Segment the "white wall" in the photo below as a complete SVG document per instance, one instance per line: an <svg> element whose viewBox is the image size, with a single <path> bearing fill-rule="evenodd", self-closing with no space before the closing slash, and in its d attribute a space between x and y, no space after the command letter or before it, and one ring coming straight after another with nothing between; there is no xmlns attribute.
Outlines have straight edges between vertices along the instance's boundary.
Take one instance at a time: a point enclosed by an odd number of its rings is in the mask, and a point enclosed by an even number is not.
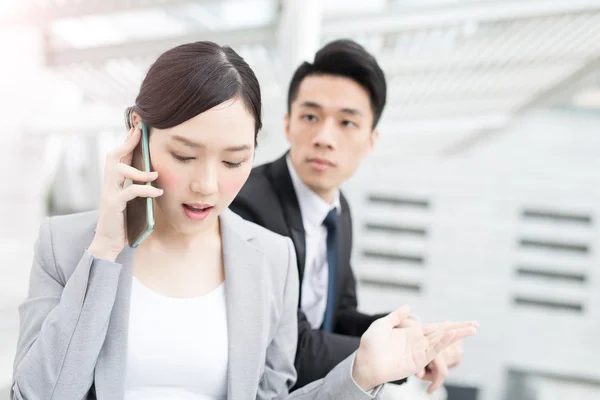
<svg viewBox="0 0 600 400"><path fill-rule="evenodd" d="M48 112L51 107L66 109L73 103L67 99L77 97L76 91L70 91L68 86L59 86L55 79L43 71L43 55L42 40L36 28L15 28L0 29L0 46L9 57L4 57L0 65L0 116L2 123L0 138L0 176L2 184L0 191L0 257L3 261L0 266L0 391L9 384L12 373L12 366L18 331L18 316L16 307L26 295L29 272L31 266L33 243L37 235L40 220L43 216L44 185L48 170L46 161L47 151L46 141L42 138L27 138L23 133L23 126L42 111Z"/></svg>

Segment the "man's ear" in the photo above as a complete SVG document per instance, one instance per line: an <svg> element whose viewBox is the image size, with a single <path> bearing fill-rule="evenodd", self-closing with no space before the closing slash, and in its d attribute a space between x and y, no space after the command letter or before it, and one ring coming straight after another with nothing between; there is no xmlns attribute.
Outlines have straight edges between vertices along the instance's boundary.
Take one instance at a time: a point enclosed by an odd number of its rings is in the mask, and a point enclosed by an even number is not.
<svg viewBox="0 0 600 400"><path fill-rule="evenodd" d="M369 138L369 145L367 151L365 155L369 155L373 150L375 146L379 139L380 134L378 129L376 128L370 133Z"/></svg>
<svg viewBox="0 0 600 400"><path fill-rule="evenodd" d="M286 113L284 116L284 129L286 138L289 143L290 141L290 117L289 113Z"/></svg>

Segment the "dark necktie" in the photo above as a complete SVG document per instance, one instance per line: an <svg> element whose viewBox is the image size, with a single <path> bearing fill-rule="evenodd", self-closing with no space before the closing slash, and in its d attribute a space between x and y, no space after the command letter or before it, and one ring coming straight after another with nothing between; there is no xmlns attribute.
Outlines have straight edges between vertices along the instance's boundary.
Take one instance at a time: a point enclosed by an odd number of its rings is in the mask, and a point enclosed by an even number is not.
<svg viewBox="0 0 600 400"><path fill-rule="evenodd" d="M338 256L337 247L337 228L338 218L337 209L333 208L327 215L323 223L327 229L327 252L328 274L328 279L327 300L323 325L323 330L326 332L333 332L333 320L336 289L337 261Z"/></svg>

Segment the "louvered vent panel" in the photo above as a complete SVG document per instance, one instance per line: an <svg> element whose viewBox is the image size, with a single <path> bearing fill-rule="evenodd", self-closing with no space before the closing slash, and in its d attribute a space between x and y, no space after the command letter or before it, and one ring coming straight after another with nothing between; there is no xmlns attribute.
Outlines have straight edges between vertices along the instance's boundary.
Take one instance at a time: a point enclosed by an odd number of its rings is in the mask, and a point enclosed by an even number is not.
<svg viewBox="0 0 600 400"><path fill-rule="evenodd" d="M586 303L588 276L591 260L593 233L593 219L588 213L527 207L520 214L520 230L516 245L518 261L514 270L514 290L512 300L515 307L519 309L528 308L544 311L561 311L569 313L583 313L586 309Z"/></svg>
<svg viewBox="0 0 600 400"><path fill-rule="evenodd" d="M354 244L359 246L357 256L360 260L360 283L372 287L416 294L420 293L423 287L423 275L427 262L427 242L429 234L429 217L431 205L428 199L422 197L379 192L366 195L364 215L362 219L360 242Z"/></svg>

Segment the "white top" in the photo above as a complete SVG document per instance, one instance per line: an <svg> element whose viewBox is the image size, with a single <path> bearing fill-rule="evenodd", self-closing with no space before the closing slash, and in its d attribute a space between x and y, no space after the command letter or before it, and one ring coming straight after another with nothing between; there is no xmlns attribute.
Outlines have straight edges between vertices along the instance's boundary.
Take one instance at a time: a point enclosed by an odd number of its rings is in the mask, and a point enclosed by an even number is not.
<svg viewBox="0 0 600 400"><path fill-rule="evenodd" d="M125 383L125 400L206 400L227 399L228 345L225 283L203 296L192 298L175 298L167 297L151 290L134 277L132 289L129 328L126 378Z"/></svg>
<svg viewBox="0 0 600 400"><path fill-rule="evenodd" d="M326 307L327 297L328 277L327 248L326 244L327 238L327 229L323 224L324 219L331 210L337 207L337 212L341 212L339 196L339 190L336 194L333 203L329 204L304 184L294 168L288 156L286 158L287 164L300 207L305 232L306 252L305 267L302 285L301 307L313 329L319 329L323 321Z"/></svg>

